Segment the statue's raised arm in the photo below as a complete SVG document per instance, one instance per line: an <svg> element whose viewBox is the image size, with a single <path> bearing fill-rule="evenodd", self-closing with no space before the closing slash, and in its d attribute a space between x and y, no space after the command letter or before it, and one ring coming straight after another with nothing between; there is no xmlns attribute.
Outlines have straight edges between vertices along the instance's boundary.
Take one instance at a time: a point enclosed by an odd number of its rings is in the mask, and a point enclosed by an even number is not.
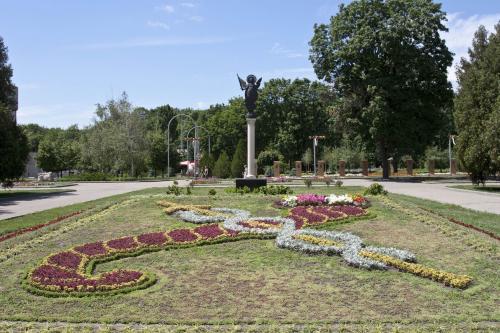
<svg viewBox="0 0 500 333"><path fill-rule="evenodd" d="M246 81L240 78L238 74L237 75L239 82L241 90L246 90L247 86L247 85Z"/></svg>
<svg viewBox="0 0 500 333"><path fill-rule="evenodd" d="M262 77L258 79L255 85L258 89L259 88L262 80Z"/></svg>

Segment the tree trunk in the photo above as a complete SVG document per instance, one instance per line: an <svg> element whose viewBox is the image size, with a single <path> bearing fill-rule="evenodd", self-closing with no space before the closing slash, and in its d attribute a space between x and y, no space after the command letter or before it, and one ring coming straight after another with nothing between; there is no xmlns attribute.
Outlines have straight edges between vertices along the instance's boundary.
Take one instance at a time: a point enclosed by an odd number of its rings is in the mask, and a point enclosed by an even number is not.
<svg viewBox="0 0 500 333"><path fill-rule="evenodd" d="M383 179L389 179L389 169L390 167L389 162L385 156L382 160L383 175Z"/></svg>
<svg viewBox="0 0 500 333"><path fill-rule="evenodd" d="M397 173L398 171L398 162L399 158L394 157L392 161L392 162L394 173Z"/></svg>
<svg viewBox="0 0 500 333"><path fill-rule="evenodd" d="M382 141L377 144L377 149L379 153L380 158L382 162L383 174L383 179L389 179L389 171L390 165L388 159L387 153L387 149Z"/></svg>

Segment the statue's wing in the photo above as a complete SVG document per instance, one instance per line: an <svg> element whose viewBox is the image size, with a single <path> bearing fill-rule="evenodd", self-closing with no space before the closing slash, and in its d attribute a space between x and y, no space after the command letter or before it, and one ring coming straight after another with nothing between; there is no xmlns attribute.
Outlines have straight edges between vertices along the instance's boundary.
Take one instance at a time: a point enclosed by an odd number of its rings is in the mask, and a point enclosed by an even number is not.
<svg viewBox="0 0 500 333"><path fill-rule="evenodd" d="M240 87L243 90L245 90L247 86L247 85L246 81L240 78L238 74L237 75L239 81Z"/></svg>
<svg viewBox="0 0 500 333"><path fill-rule="evenodd" d="M258 79L256 83L256 87L259 88L262 80L262 77Z"/></svg>

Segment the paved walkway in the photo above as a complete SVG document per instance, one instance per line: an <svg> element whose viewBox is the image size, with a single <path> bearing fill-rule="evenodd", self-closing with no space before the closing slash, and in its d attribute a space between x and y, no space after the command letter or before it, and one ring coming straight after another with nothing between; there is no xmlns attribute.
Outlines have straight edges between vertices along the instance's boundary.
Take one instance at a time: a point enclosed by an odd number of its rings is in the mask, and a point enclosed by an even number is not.
<svg viewBox="0 0 500 333"><path fill-rule="evenodd" d="M68 205L97 199L110 196L143 189L157 187L165 187L173 184L171 181L163 181L161 182L126 182L104 183L79 183L73 186L55 188L62 190L71 190L71 192L53 193L46 194L39 196L34 195L0 199L0 220L53 208L60 207ZM180 185L184 184L181 180Z"/></svg>
<svg viewBox="0 0 500 333"><path fill-rule="evenodd" d="M407 195L437 201L443 203L454 204L474 210L500 214L500 194L450 188L450 186L456 185L471 184L462 182L456 183L410 183L385 181L380 183L390 192ZM348 179L344 181L344 185L363 186L369 186L372 182L368 180L358 179ZM487 184L492 184L492 181Z"/></svg>
<svg viewBox="0 0 500 333"><path fill-rule="evenodd" d="M76 191L51 194L40 196L28 196L0 199L0 220L53 208L97 199L109 196L147 188L164 187L172 184L172 182L163 181L161 182L127 182L105 183L79 183L75 186L58 188L62 189L70 189ZM404 194L445 203L455 204L466 208L493 213L500 214L500 195L496 194L448 188L453 183L414 183L392 182L381 182L388 191L400 194ZM344 179L344 186L368 186L373 182L363 179ZM179 185L186 185L182 180Z"/></svg>

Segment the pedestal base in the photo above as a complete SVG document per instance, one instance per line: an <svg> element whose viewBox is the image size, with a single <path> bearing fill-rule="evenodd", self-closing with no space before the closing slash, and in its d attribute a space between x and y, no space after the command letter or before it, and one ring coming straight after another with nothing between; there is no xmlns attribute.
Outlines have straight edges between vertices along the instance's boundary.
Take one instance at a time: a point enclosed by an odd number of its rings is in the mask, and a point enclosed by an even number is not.
<svg viewBox="0 0 500 333"><path fill-rule="evenodd" d="M246 186L252 190L259 187L267 186L267 179L255 178L237 178L236 181L236 188L242 188Z"/></svg>

